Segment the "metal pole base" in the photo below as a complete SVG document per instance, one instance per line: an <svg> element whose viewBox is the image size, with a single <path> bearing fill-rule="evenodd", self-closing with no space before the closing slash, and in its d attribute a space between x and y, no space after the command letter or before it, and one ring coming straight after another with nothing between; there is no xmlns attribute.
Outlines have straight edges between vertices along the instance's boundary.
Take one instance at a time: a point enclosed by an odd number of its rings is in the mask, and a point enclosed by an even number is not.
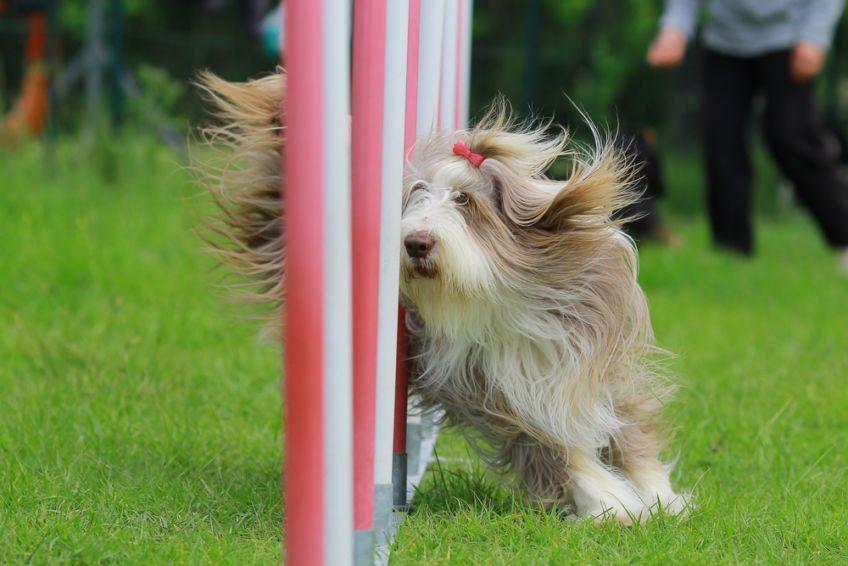
<svg viewBox="0 0 848 566"><path fill-rule="evenodd" d="M393 506L393 484L377 484L375 487L375 519L374 523L376 540L377 544L382 544L390 531L391 525Z"/></svg>
<svg viewBox="0 0 848 566"><path fill-rule="evenodd" d="M409 510L409 506L407 500L407 474L408 458L406 453L393 454L392 481L392 498L394 510L404 512Z"/></svg>
<svg viewBox="0 0 848 566"><path fill-rule="evenodd" d="M374 562L375 543L374 536L374 531L354 530L354 566L373 566Z"/></svg>

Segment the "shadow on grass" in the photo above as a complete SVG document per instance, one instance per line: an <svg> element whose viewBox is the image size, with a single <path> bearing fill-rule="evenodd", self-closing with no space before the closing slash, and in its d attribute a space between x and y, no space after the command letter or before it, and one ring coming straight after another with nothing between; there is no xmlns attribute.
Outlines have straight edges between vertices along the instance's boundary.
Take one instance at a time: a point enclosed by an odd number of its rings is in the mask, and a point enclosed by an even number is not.
<svg viewBox="0 0 848 566"><path fill-rule="evenodd" d="M514 518L523 517L533 523L566 523L592 532L600 528L604 530L621 528L610 520L602 528L589 518L579 518L572 507L546 506L540 501L528 498L521 490L508 484L486 469L479 461L470 459L463 464L441 461L437 455L422 483L415 491L410 516L464 516ZM658 528L673 527L689 521L696 509L692 508L686 516L667 515L660 509L654 508L649 516L624 530L631 536L641 535Z"/></svg>
<svg viewBox="0 0 848 566"><path fill-rule="evenodd" d="M484 468L478 461L470 458L465 464L443 462L437 454L429 472L416 490L412 504L411 515L424 513L439 514L474 513L472 514L507 516L537 512L545 514L555 514L564 518L570 515L569 510L547 509L541 502L528 500L520 490L509 486Z"/></svg>

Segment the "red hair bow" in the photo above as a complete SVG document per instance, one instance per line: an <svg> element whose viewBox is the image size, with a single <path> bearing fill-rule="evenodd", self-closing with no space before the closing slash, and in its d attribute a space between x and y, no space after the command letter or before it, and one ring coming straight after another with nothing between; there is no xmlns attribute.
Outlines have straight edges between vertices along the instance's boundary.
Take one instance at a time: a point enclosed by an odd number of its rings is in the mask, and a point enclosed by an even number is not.
<svg viewBox="0 0 848 566"><path fill-rule="evenodd" d="M480 154L472 152L464 142L458 140L453 147L453 154L466 158L474 167L479 168L485 158Z"/></svg>

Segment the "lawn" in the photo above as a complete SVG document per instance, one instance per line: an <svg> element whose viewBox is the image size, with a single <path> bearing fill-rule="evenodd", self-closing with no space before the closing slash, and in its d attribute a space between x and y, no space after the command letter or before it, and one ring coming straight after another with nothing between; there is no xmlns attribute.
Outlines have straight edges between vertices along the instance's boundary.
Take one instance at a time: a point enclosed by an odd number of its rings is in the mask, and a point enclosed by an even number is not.
<svg viewBox="0 0 848 566"><path fill-rule="evenodd" d="M275 347L256 340L257 324L244 318L244 308L220 300L220 274L191 229L208 208L175 158L152 144L132 140L99 156L93 168L79 147L63 146L52 174L39 146L0 155L0 474L0 562L25 563L279 563L281 553L279 357ZM664 518L631 529L591 524L537 509L484 473L456 434L444 433L438 446L439 458L415 499L416 507L397 534L392 558L398 563L470 563L655 562L660 563L845 562L848 557L848 278L838 278L833 260L810 223L798 214L759 222L760 255L751 263L711 253L701 219L674 218L685 244L677 249L645 248L640 278L648 294L660 343L679 355L672 365L682 387L667 416L677 430L667 456L678 461L673 477L680 489L694 491L697 509L684 523Z"/></svg>

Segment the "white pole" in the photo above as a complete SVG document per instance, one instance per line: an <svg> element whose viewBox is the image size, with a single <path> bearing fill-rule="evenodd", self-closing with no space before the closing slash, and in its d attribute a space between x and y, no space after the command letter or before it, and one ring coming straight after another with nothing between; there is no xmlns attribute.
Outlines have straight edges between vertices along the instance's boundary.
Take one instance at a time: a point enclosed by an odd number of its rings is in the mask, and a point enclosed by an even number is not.
<svg viewBox="0 0 848 566"><path fill-rule="evenodd" d="M471 68L471 64L473 17L473 0L460 0L462 4L460 35L461 33L459 45L462 51L459 55L461 65L459 70L460 92L458 103L457 114L458 128L467 128L469 124L470 90Z"/></svg>
<svg viewBox="0 0 848 566"><path fill-rule="evenodd" d="M445 0L424 0L421 5L421 12L420 16L421 26L419 43L418 116L417 137L420 138L427 135L439 127L438 119L440 92L445 5Z"/></svg>
<svg viewBox="0 0 848 566"><path fill-rule="evenodd" d="M458 4L460 0L447 0L444 13L444 30L442 54L439 121L440 131L452 131L456 129L456 97L457 75L457 62Z"/></svg>
<svg viewBox="0 0 848 566"><path fill-rule="evenodd" d="M445 24L446 0L422 0L420 7L417 113L416 138L421 139L440 129L439 113L440 109L443 51ZM423 449L424 433L430 430L432 422L431 415L408 414L407 439L408 467L408 485L413 485L420 481L422 468L425 468L430 454Z"/></svg>
<svg viewBox="0 0 848 566"><path fill-rule="evenodd" d="M351 432L353 425L352 382L352 319L350 235L351 231L349 114L350 0L324 0L322 69L323 79L324 195L324 288L325 298L324 321L325 336L324 357L325 379L324 396L325 408L324 447L325 476L324 523L325 564L351 564L353 555L353 465Z"/></svg>
<svg viewBox="0 0 848 566"><path fill-rule="evenodd" d="M374 470L375 474L375 531L378 537L389 528L392 510L392 451L394 427L394 399L396 364L400 239L400 225L404 160L404 141L409 0L394 0L387 3L386 26L383 132L380 250L380 273L379 278L376 413Z"/></svg>

